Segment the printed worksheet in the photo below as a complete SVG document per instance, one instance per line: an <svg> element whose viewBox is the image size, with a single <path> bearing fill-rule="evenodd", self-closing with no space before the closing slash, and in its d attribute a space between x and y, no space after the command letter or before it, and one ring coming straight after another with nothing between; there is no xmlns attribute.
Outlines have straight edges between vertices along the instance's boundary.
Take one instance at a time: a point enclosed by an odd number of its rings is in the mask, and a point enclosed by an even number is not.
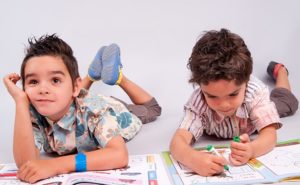
<svg viewBox="0 0 300 185"><path fill-rule="evenodd" d="M298 145L292 145L282 146L274 148L271 152L266 155L257 158L261 163L274 173L279 176L290 176L290 174L295 174L299 175L300 169L300 144L296 144Z"/></svg>
<svg viewBox="0 0 300 185"><path fill-rule="evenodd" d="M212 185L237 184L269 183L283 181L300 181L300 139L295 139L293 140L287 141L279 143L272 151L260 157L252 159L246 164L241 166L233 166L229 165L229 170L215 176L205 177L198 175L173 159L170 152L166 151L162 153L169 172L172 179L175 185L195 185L208 184ZM223 149L217 149L218 153L223 156L228 160L230 153L230 149L225 148Z"/></svg>
<svg viewBox="0 0 300 185"><path fill-rule="evenodd" d="M98 171L94 171L78 173L63 174L40 181L34 184L39 185L84 185L88 184L115 185L170 185L170 182L160 154L146 154L144 155L135 155L129 156L129 165L124 168L114 170ZM29 184L20 181L16 176L17 168L15 164L0 164L0 185L6 185L13 184L18 185Z"/></svg>
<svg viewBox="0 0 300 185"><path fill-rule="evenodd" d="M218 175L209 177L205 177L198 175L187 168L173 159L171 155L170 157L184 185L193 185L197 184L214 183L229 183L233 182L252 181L263 180L264 178L260 173L252 168L253 167L248 165L238 166L239 167L228 165L230 170L226 171L226 170L222 173ZM228 160L229 155L231 150L227 149L219 149L218 152L222 155Z"/></svg>

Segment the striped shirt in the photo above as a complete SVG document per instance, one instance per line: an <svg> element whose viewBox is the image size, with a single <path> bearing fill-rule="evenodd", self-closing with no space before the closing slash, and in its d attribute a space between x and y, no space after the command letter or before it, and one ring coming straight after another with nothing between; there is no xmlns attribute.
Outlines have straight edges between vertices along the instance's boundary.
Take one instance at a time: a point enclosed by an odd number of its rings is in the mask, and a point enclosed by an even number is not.
<svg viewBox="0 0 300 185"><path fill-rule="evenodd" d="M196 141L202 136L204 131L209 135L214 135L220 138L231 138L234 136L240 135L244 133L252 134L256 131L258 131L267 126L276 123L278 128L282 127L275 104L270 100L268 87L259 80L253 76L251 76L246 88L245 97L240 107L238 107L235 116L229 117L225 117L217 113L209 107L205 100L203 93L200 88L195 90L184 107L184 115L179 128L185 129L192 133Z"/></svg>

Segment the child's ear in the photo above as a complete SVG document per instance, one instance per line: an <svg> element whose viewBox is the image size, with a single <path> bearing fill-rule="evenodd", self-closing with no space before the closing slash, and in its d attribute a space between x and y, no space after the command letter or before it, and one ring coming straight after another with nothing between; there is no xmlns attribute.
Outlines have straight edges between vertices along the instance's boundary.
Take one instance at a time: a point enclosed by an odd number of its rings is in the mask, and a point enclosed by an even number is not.
<svg viewBox="0 0 300 185"><path fill-rule="evenodd" d="M79 76L75 81L73 87L73 97L77 97L79 94L82 87L82 80Z"/></svg>

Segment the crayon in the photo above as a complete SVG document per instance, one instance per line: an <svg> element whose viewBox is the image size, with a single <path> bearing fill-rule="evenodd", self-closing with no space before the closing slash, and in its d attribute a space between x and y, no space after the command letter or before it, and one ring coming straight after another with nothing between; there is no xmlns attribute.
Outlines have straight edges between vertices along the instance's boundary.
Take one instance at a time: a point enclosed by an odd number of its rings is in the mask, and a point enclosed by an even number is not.
<svg viewBox="0 0 300 185"><path fill-rule="evenodd" d="M16 177L17 174L15 173L0 173L0 177Z"/></svg>

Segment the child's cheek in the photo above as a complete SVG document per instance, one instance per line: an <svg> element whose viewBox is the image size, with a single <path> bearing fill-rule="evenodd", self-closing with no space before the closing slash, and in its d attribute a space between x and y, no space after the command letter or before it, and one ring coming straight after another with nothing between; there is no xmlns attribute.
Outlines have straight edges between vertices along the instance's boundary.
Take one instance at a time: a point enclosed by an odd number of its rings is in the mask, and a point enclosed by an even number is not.
<svg viewBox="0 0 300 185"><path fill-rule="evenodd" d="M27 95L30 101L31 101L32 97L33 99L34 94L34 90L33 89L29 87L25 87L25 92Z"/></svg>
<svg viewBox="0 0 300 185"><path fill-rule="evenodd" d="M211 109L216 110L217 107L217 103L214 101L207 99L206 100L206 101L208 105Z"/></svg>

